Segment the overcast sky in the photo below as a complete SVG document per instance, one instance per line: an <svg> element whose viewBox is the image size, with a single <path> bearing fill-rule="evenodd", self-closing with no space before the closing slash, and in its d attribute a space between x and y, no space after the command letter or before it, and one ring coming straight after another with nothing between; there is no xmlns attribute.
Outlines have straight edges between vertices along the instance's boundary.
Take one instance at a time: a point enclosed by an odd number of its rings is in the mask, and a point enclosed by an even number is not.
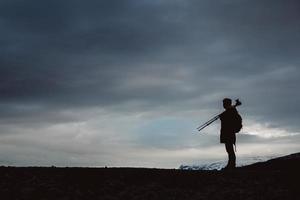
<svg viewBox="0 0 300 200"><path fill-rule="evenodd" d="M113 166L133 166L175 168L184 163L199 163L210 160L227 160L224 145L219 143L219 121L198 134L196 127L223 110L221 102L224 97L239 98L243 104L238 109L243 118L244 127L237 139L237 157L281 155L300 151L299 95L300 75L300 4L298 0L109 0L91 0L87 1L73 0L0 0L0 7L0 165Z"/></svg>

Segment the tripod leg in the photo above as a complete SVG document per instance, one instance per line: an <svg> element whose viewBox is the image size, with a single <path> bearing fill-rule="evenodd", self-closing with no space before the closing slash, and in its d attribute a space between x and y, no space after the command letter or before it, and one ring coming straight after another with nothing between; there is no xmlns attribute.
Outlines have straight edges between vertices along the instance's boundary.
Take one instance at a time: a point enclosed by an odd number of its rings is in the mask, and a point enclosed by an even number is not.
<svg viewBox="0 0 300 200"><path fill-rule="evenodd" d="M217 116L213 118L207 122L197 128L198 130L199 131L200 131L215 121L220 117L218 116Z"/></svg>
<svg viewBox="0 0 300 200"><path fill-rule="evenodd" d="M197 129L199 129L204 126L206 126L206 125L211 123L211 122L215 121L217 117L215 117L213 118L201 125L202 126L197 127Z"/></svg>

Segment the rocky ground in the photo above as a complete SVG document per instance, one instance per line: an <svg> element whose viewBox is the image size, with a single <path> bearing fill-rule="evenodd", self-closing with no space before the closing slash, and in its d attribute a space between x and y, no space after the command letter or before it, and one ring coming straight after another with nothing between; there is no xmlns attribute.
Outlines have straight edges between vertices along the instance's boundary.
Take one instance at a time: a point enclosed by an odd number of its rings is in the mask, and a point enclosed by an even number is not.
<svg viewBox="0 0 300 200"><path fill-rule="evenodd" d="M26 167L0 167L0 191L1 199L7 200L12 199L36 199L45 200L50 199L63 200L90 199L88 200L101 199L106 200L120 199L124 200L145 199L153 200L157 199L164 200L187 199L191 200L196 199L241 199L245 200L250 199L299 199L299 181L300 175L299 171L300 163L299 154L293 154L299 156L293 156L289 159L282 158L241 168L234 171L195 171L168 169L119 168L86 168Z"/></svg>

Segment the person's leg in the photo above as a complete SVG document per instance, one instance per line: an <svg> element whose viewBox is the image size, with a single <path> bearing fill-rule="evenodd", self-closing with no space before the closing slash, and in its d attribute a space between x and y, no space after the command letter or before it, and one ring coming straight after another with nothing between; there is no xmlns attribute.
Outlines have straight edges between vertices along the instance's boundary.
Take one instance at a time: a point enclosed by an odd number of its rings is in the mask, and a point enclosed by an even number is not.
<svg viewBox="0 0 300 200"><path fill-rule="evenodd" d="M225 147L228 154L228 163L226 167L229 168L235 168L236 164L236 158L234 150L233 143L225 143Z"/></svg>

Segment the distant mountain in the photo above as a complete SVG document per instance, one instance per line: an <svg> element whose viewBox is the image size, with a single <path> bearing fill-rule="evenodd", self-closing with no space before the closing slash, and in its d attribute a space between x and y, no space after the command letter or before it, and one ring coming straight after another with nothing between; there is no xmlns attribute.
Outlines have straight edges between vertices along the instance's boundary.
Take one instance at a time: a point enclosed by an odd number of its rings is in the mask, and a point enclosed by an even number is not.
<svg viewBox="0 0 300 200"><path fill-rule="evenodd" d="M289 169L293 163L294 166L297 159L299 163L300 157L300 153L295 153L297 154L293 154L286 156L276 158L276 156L270 156L250 157L238 158L237 161L237 167L245 169L260 168L264 167L265 168L269 167L270 168L272 167L277 168L285 168L281 165L288 165L284 167ZM190 165L180 165L179 169L184 170L220 170L226 166L227 162L227 160L222 160L224 161L219 161L211 163L196 164Z"/></svg>

